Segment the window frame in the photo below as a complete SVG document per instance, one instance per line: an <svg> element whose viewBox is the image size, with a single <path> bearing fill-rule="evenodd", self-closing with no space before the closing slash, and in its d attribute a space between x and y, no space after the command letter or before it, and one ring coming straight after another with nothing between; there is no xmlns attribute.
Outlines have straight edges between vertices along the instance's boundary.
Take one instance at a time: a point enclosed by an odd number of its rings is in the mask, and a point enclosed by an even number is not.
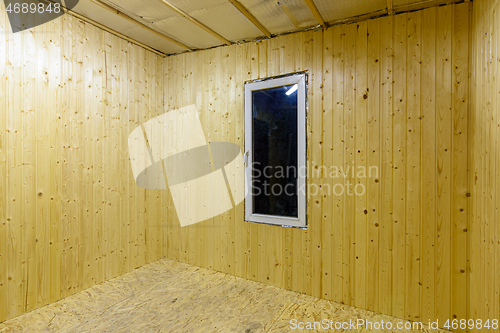
<svg viewBox="0 0 500 333"><path fill-rule="evenodd" d="M307 134L306 130L307 120L307 72L299 72L290 74L245 82L244 91L245 105L244 109L245 123L245 157L245 221L250 222L261 223L286 227L307 228ZM253 158L252 154L253 150L253 103L252 92L262 90L296 84L298 85L297 93L297 159L298 218L284 216L259 214L253 213L253 198L251 188Z"/></svg>

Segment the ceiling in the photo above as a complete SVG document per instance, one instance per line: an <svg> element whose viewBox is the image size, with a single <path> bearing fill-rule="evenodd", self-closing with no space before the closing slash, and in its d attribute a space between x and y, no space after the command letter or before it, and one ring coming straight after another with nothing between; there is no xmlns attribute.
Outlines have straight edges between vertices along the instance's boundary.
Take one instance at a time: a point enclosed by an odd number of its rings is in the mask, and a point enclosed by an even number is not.
<svg viewBox="0 0 500 333"><path fill-rule="evenodd" d="M80 0L73 11L125 36L167 55L180 53L189 50L203 49L221 45L247 41L314 27L334 25L338 23L358 20L365 17L386 15L390 13L409 11L442 4L460 2L465 0L236 0Z"/></svg>

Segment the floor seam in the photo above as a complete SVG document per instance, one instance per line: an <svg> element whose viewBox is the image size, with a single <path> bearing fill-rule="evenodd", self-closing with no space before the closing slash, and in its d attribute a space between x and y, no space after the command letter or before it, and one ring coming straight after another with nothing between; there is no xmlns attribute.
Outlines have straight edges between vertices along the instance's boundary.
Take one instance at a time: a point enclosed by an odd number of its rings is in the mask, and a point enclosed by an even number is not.
<svg viewBox="0 0 500 333"><path fill-rule="evenodd" d="M268 333L275 325L278 321L283 315L286 310L289 306L291 304L298 298L299 294L300 293L296 292L296 295L285 305L283 309L279 315L271 324L268 330L267 330L263 333Z"/></svg>

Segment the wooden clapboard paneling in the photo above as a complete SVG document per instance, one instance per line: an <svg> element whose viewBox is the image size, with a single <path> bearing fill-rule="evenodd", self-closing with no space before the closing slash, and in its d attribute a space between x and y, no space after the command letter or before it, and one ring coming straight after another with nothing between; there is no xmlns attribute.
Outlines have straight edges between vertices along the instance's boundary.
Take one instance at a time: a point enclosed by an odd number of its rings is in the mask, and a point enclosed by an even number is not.
<svg viewBox="0 0 500 333"><path fill-rule="evenodd" d="M6 211L8 199L7 194L7 136L7 120L8 100L8 91L7 80L8 70L5 64L8 56L8 35L2 35L0 38L0 49L3 50L0 54L0 145L0 295L8 295L8 248L8 230L6 218ZM0 297L0 320L7 318L9 305L7 296ZM3 32L6 28L8 23L6 13L2 11L0 14L0 28Z"/></svg>
<svg viewBox="0 0 500 333"><path fill-rule="evenodd" d="M164 59L152 53L71 16L67 15L22 33L11 33L3 1L0 5L0 300L0 322L47 304L162 257L164 237L161 231L164 225L166 212L161 191L147 191L137 188L133 179L128 154L128 134L140 123L163 113Z"/></svg>
<svg viewBox="0 0 500 333"><path fill-rule="evenodd" d="M305 70L309 72L308 157L308 230L303 230L243 222L243 202L233 210L179 231L172 202L167 200L168 219L166 256L257 281L417 321L467 318L467 255L468 229L467 200L468 112L470 107L467 74L469 70L469 30L470 4L464 3L391 16L354 24L334 26L324 31L308 31L256 42L179 55L165 59L165 97L166 111L196 103L207 140L236 142L243 152L244 123L243 81ZM364 188L362 195L334 194L346 181ZM338 178L330 177L329 167L351 168ZM362 166L373 174L365 179L350 171Z"/></svg>
<svg viewBox="0 0 500 333"><path fill-rule="evenodd" d="M417 13L408 13L407 28L408 39L407 44L407 90L406 139L406 149L408 153L406 157L406 168L407 172L406 183L406 238L405 285L408 295L405 299L405 318L416 321L420 316L420 258L420 250L421 234L420 229L421 213L421 165L420 161L421 153L421 103L420 99L421 85L421 70L422 16Z"/></svg>
<svg viewBox="0 0 500 333"><path fill-rule="evenodd" d="M257 281L412 320L491 318L498 314L500 282L497 273L500 189L499 117L497 109L497 41L498 1L476 0L473 22L470 3L444 6L347 25L338 25L325 31L307 31L254 42L162 58L68 15L24 33L4 33L0 38L0 276L0 320L11 318L162 257L183 261ZM304 70L309 71L308 161L309 167L308 230L293 229L243 222L243 203L223 215L180 229L170 191L146 190L136 187L128 160L127 137L131 130L166 111L195 103L208 142L225 141L237 143L243 150L244 124L244 81ZM365 189L361 195L349 195L345 182L355 185ZM7 31L8 18L0 2L0 29ZM363 166L368 178L359 177L352 169ZM468 71L473 71L473 86L469 90ZM343 168L332 178L331 167ZM196 210L196 201L183 203Z"/></svg>
<svg viewBox="0 0 500 333"><path fill-rule="evenodd" d="M460 229L467 228L470 234L467 253L470 270L469 288L467 295L467 308L460 308L456 311L467 312L470 317L489 322L499 317L500 291L499 265L500 251L499 239L500 233L500 149L499 72L499 34L500 4L498 0L488 1L481 0L473 2L472 21L462 20L461 24L455 26L455 30L462 34L462 39L469 38L472 44L470 56L471 60L471 80L468 128L466 128L461 115L465 113L465 107L460 103L465 92L463 86L463 73L455 71L454 75L455 85L453 102L456 106L453 116L456 123L454 129L454 143L464 139L457 134L467 132L468 138L468 158L470 197L468 207L464 201L453 202L454 218L453 239L464 242ZM452 276L453 286L457 284L460 278L457 271L464 265L457 258L451 263L455 265ZM463 185L454 180L453 191L463 192ZM461 151L454 148L454 153L463 161L465 157ZM464 172L457 165L452 172L454 176ZM465 51L461 47L453 51L465 56ZM465 35L465 28L469 25L469 36ZM479 332L488 331L484 328L473 330ZM464 223L467 215L469 224Z"/></svg>

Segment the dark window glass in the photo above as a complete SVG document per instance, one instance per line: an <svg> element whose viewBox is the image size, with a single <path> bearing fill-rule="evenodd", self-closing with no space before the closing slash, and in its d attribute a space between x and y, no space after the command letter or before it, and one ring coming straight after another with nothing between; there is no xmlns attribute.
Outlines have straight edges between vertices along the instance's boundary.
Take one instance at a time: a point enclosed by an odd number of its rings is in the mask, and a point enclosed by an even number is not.
<svg viewBox="0 0 500 333"><path fill-rule="evenodd" d="M259 214L292 217L298 217L298 210L297 179L298 175L297 142L297 109L298 105L296 85L281 86L252 92L253 108L253 160L252 179L253 213Z"/></svg>

